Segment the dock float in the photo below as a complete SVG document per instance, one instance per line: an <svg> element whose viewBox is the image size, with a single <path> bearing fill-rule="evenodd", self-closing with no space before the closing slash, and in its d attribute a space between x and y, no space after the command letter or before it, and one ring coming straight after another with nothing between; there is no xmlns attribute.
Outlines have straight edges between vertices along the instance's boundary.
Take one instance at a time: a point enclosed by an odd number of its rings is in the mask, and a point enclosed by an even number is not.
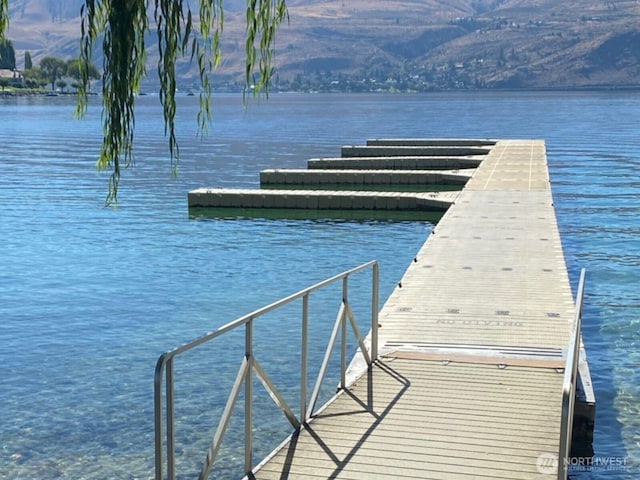
<svg viewBox="0 0 640 480"><path fill-rule="evenodd" d="M491 150L489 145L482 146L464 145L428 145L424 144L420 145L412 144L394 144L390 142L385 145L371 142L365 146L343 146L341 152L342 157L348 158L359 157L384 157L407 156L440 157L463 156L486 155Z"/></svg>
<svg viewBox="0 0 640 480"><path fill-rule="evenodd" d="M191 207L214 207L266 209L344 210L364 210L445 211L454 201L459 192L380 192L327 190L318 191L314 190L296 190L210 189L204 188L192 190L189 194L189 203Z"/></svg>
<svg viewBox="0 0 640 480"><path fill-rule="evenodd" d="M308 159L306 169L270 169L260 172L260 189L199 188L188 192L188 208L209 208L319 210L420 211L443 212L448 209L494 143L490 141L444 140L433 144L424 142L418 145L408 145L401 141L399 145L370 145L359 147L342 147L342 158Z"/></svg>
<svg viewBox="0 0 640 480"><path fill-rule="evenodd" d="M356 157L322 158L309 159L306 166L310 169L361 169L410 170L427 170L438 169L442 170L453 169L472 169L478 167L483 159L483 155L470 155L465 157L455 156L416 156L414 152L405 152L412 154L401 156L372 156L366 157L363 155Z"/></svg>
<svg viewBox="0 0 640 480"><path fill-rule="evenodd" d="M260 181L262 186L271 188L272 185L319 186L330 184L357 186L375 186L379 187L386 184L390 186L407 185L453 185L464 186L472 176L472 170L424 170L366 169L356 170L322 168L324 169L268 169L260 172Z"/></svg>
<svg viewBox="0 0 640 480"><path fill-rule="evenodd" d="M316 194L332 197L335 208L364 208L367 197L381 197L379 208L400 208L400 198L405 198L402 208L418 208L418 199L429 200L445 213L372 323L372 330L349 365L338 393L324 406L299 422L289 409L286 414L297 427L288 439L255 467L251 461L251 447L246 450L247 479L530 479L566 479L570 467L572 435L592 432L595 402L580 332L584 271L575 297L572 292L554 210L544 140L447 141L443 140L368 140L366 148L341 150L349 161L359 161L365 150L375 158L389 154L389 161L418 151L426 156L483 155L464 186L459 192L367 192L335 191ZM189 193L189 205L252 202L297 205L301 208L320 208L320 198L309 200L315 191L289 190L227 192L201 188Z"/></svg>

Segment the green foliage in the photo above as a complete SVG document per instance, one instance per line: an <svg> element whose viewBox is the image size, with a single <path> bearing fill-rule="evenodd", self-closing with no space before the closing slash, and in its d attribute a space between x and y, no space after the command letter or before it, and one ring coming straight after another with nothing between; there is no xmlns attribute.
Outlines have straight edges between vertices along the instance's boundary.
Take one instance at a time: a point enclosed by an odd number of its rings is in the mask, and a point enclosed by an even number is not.
<svg viewBox="0 0 640 480"><path fill-rule="evenodd" d="M40 67L44 75L49 81L51 83L52 91L55 89L55 82L66 74L67 65L65 61L55 57L48 56L41 59L40 63Z"/></svg>
<svg viewBox="0 0 640 480"><path fill-rule="evenodd" d="M89 69L95 44L102 36L103 66L103 121L104 139L97 164L97 168L111 171L107 204L117 201L118 186L122 169L134 164L133 145L135 121L134 107L135 95L145 74L145 33L148 27L148 12L150 0L85 0L81 13L81 42L79 96L77 114L81 116L86 112L90 77ZM198 122L201 132L205 130L210 119L211 88L208 76L221 61L220 41L224 24L223 0L200 0L196 20L188 2L181 0L155 0L153 20L156 27L160 57L157 68L160 81L160 101L163 107L165 127L173 172L177 172L179 149L175 135L176 95L176 63L180 57L189 55L192 60L196 59L199 68L201 88ZM247 0L247 27L245 79L247 86L253 86L254 95L268 94L272 74L273 44L277 28L287 17L285 0Z"/></svg>
<svg viewBox="0 0 640 480"><path fill-rule="evenodd" d="M34 66L24 72L25 80L25 85L29 88L42 88L48 84L49 82L41 68L38 66Z"/></svg>
<svg viewBox="0 0 640 480"><path fill-rule="evenodd" d="M24 55L24 66L25 70L28 70L34 67L33 66L31 55L29 51L27 50Z"/></svg>
<svg viewBox="0 0 640 480"><path fill-rule="evenodd" d="M68 76L74 79L78 80L81 78L80 69L80 63L78 59L72 59L68 61L67 60L66 72L67 76Z"/></svg>
<svg viewBox="0 0 640 480"><path fill-rule="evenodd" d="M15 52L13 45L11 41L5 38L6 39L0 39L0 69L4 69L15 70L16 67Z"/></svg>
<svg viewBox="0 0 640 480"><path fill-rule="evenodd" d="M285 0L247 0L247 29L245 83L255 87L254 92L258 94L263 91L268 94L270 83L273 73L272 67L273 51L273 46L276 31L281 22L288 18Z"/></svg>
<svg viewBox="0 0 640 480"><path fill-rule="evenodd" d="M82 116L86 110L90 78L88 66L91 62L94 45L100 35L103 34L103 74L104 140L97 163L97 169L111 169L107 203L117 200L117 190L120 177L121 163L125 166L132 164L133 130L135 124L134 105L134 96L138 89L141 78L144 74L145 55L144 34L147 29L146 2L142 0L119 0L103 1L87 0L81 9L81 30L82 36L79 68L80 80L78 92L79 98L77 113Z"/></svg>
<svg viewBox="0 0 640 480"><path fill-rule="evenodd" d="M9 19L8 14L9 7L8 6L8 0L0 0L0 40L3 40L5 37L5 32L7 31Z"/></svg>
<svg viewBox="0 0 640 480"><path fill-rule="evenodd" d="M101 78L100 72L95 64L81 65L80 60L76 58L67 61L66 71L66 75L76 80L81 80L82 77L81 68L86 68L89 80L96 80Z"/></svg>

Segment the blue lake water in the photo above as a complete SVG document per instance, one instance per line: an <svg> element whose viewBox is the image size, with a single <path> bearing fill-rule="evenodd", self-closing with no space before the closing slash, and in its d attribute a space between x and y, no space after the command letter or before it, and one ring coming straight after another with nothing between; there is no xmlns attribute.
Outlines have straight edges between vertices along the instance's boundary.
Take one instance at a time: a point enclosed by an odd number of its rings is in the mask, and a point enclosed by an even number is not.
<svg viewBox="0 0 640 480"><path fill-rule="evenodd" d="M118 209L102 207L108 178L93 167L102 134L99 105L91 106L87 120L73 120L73 100L64 98L0 98L0 365L0 479L144 479L153 477L153 371L158 354L285 295L371 259L381 262L381 301L387 297L432 228L427 222L231 219L189 218L186 191L200 186L257 187L261 168L304 167L307 158L339 155L341 144L360 144L373 137L438 137L545 138L554 197L570 277L575 289L580 267L588 268L583 332L598 402L594 445L596 456L624 458L626 470L582 472L576 478L637 478L640 470L640 93L460 93L418 95L272 95L269 100L244 108L239 95L214 98L214 121L206 138L196 136L197 98L180 98L178 125L182 159L178 179L172 179L159 104L154 96L140 97L137 110L136 167L124 173ZM214 347L197 374L217 385L214 393L195 391L178 405L185 418L179 454L181 464L189 473L201 463L211 432L210 418L195 422L186 418L201 405L219 409L239 362L231 344ZM297 347L289 319L274 319L261 327L263 337L274 341L265 348L265 361L286 380L288 359ZM215 478L230 478L239 471L234 426ZM257 456L271 449L283 427L278 410L271 410L274 418L258 435ZM331 304L320 307L319 336L336 315ZM327 338L316 338L310 349L320 356Z"/></svg>

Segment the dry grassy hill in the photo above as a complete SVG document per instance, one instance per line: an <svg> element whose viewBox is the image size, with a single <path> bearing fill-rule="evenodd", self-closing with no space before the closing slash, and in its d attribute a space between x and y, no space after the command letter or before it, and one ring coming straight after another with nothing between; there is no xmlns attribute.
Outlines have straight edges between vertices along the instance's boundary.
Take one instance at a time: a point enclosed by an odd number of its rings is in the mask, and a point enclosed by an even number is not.
<svg viewBox="0 0 640 480"><path fill-rule="evenodd" d="M290 23L282 27L277 40L276 61L280 83L286 88L310 88L361 89L389 88L406 89L456 88L551 88L640 86L640 2L633 0L580 0L559 2L555 0L393 0L389 1L353 0L288 0ZM19 66L25 50L30 50L35 63L45 54L69 58L77 54L79 30L78 12L83 0L18 0L10 2L11 24L9 36L13 41ZM219 82L233 82L242 79L244 55L244 0L227 0L223 52L226 59L214 78ZM183 84L190 84L195 76L195 67L185 64L180 67ZM149 71L154 72L155 46L149 46Z"/></svg>

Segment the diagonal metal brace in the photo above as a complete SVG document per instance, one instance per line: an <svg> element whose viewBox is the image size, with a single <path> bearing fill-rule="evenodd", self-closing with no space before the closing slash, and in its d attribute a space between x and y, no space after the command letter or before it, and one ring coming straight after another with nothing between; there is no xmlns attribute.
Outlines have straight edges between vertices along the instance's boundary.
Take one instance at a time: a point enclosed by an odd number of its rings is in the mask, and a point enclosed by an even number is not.
<svg viewBox="0 0 640 480"><path fill-rule="evenodd" d="M298 419L293 411L279 391L277 389L271 380L254 357L253 360L253 366L258 378L272 399L281 410L295 429L300 429L301 423Z"/></svg>

